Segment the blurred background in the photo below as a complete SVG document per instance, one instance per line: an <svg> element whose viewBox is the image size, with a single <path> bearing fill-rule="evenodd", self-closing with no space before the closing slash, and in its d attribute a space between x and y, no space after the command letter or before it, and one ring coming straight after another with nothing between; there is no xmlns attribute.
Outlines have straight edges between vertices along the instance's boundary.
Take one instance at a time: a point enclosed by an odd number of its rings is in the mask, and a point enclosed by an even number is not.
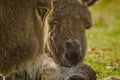
<svg viewBox="0 0 120 80"><path fill-rule="evenodd" d="M98 0L98 2L94 5L90 7L91 14L93 19L93 27L92 27L86 31L87 33L87 43L88 41L87 55L85 59L85 62L90 65L96 70L97 74L98 80L100 80L105 77L113 75L116 76L120 76L120 0Z"/></svg>

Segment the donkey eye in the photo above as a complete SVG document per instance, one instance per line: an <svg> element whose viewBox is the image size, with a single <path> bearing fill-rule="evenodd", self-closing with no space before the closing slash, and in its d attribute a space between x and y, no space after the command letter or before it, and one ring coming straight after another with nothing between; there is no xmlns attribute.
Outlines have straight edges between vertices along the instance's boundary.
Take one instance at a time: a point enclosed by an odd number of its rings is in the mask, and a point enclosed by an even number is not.
<svg viewBox="0 0 120 80"><path fill-rule="evenodd" d="M60 27L60 23L57 21L55 21L52 23L53 27L61 28Z"/></svg>

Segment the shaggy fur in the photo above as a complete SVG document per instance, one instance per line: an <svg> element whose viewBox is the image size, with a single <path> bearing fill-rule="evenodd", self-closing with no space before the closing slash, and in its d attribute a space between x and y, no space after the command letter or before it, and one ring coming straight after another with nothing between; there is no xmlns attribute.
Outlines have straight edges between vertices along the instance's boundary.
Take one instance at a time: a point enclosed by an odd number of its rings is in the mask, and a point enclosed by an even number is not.
<svg viewBox="0 0 120 80"><path fill-rule="evenodd" d="M50 13L47 18L47 23L45 41L45 51L53 60L58 67L57 66L58 71L52 74L55 75L55 76L51 76L54 77L50 80L65 80L63 79L70 80L96 80L96 74L94 70L87 65L83 64L83 62L86 50L86 42L85 33L85 29L91 27L92 24L90 12L89 12L88 8L83 1L77 0L55 0L53 4L53 9ZM58 77L55 77L56 75ZM48 78L50 79L49 76ZM49 73L51 74L53 73Z"/></svg>
<svg viewBox="0 0 120 80"><path fill-rule="evenodd" d="M17 67L21 66L22 64L22 67L25 67L28 62L34 62L36 58L40 58L40 57L43 52L43 46L44 40L43 35L44 37L44 31L42 27L43 27L43 22L42 18L44 18L46 17L41 15L43 14L39 14L40 12L41 6L43 11L43 6L47 8L44 8L50 11L51 7L51 5L50 0L9 0L11 1L5 0L0 0L0 73L1 75L6 76L15 71L17 71ZM43 13L46 14L46 12ZM47 4L42 4L45 3Z"/></svg>
<svg viewBox="0 0 120 80"><path fill-rule="evenodd" d="M29 71L19 71L12 75L10 76L12 77L6 77L6 80L96 80L96 72L88 65L81 63L76 66L70 68L66 67L60 67L54 62L52 58L48 57L45 56L44 67L43 65L44 69L43 67L43 73L41 74L40 75L39 70L37 74L33 76L33 73L37 71L33 71L36 69L32 70L30 69L32 68L25 69ZM33 65L28 65L30 66L34 65L32 64ZM2 80L1 78L0 80ZM31 73L28 73L29 72Z"/></svg>
<svg viewBox="0 0 120 80"><path fill-rule="evenodd" d="M96 80L96 74L94 70L92 68L85 64L83 64L86 48L85 29L91 27L91 17L86 5L84 4L89 1L75 0L55 0L53 3L53 8L47 19L48 23L45 40L45 50L47 54L48 55L52 58L51 60L47 59L45 59L49 61L44 62L44 67L44 71L41 71L43 68L42 64L43 56L41 56L43 48L43 27L45 19L48 13L51 9L51 0L13 0L9 1L5 0L0 0L0 42L0 74L4 75L5 76L9 75L12 77L6 77L6 80L41 80L41 75L43 79L44 80L44 76L50 80ZM40 73L43 72L45 73ZM9 74L11 73L12 75Z"/></svg>
<svg viewBox="0 0 120 80"><path fill-rule="evenodd" d="M45 49L46 53L48 53L54 60L58 65L63 66L69 67L74 66L81 62L83 62L84 57L86 49L86 45L85 30L86 28L91 27L92 22L91 21L91 17L89 11L86 6L82 3L81 3L77 0L58 0L53 3L53 10L49 15L47 20L48 24L46 33L45 42Z"/></svg>
<svg viewBox="0 0 120 80"><path fill-rule="evenodd" d="M43 74L42 76L43 80L96 80L96 72L88 65L81 63L76 66L70 68L66 67L61 67L56 64L49 56L48 58L44 58L46 59L44 63L44 67Z"/></svg>

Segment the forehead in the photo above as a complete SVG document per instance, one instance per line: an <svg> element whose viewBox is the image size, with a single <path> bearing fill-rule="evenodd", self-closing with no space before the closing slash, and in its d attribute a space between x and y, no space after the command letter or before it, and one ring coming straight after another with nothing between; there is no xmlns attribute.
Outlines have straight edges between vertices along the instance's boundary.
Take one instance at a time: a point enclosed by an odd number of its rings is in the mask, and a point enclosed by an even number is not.
<svg viewBox="0 0 120 80"><path fill-rule="evenodd" d="M54 5L53 8L53 10L52 17L57 20L58 19L62 18L63 17L68 16L72 17L76 19L82 19L86 21L91 21L91 17L88 9L85 5L79 2L80 1L82 0L77 1L79 0L61 0L59 1L55 1L53 5Z"/></svg>

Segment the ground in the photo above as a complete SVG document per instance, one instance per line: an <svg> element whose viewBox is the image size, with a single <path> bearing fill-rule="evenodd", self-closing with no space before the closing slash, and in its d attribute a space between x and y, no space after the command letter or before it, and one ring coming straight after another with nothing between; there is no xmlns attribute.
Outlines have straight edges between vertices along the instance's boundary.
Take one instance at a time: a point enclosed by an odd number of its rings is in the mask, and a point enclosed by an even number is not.
<svg viewBox="0 0 120 80"><path fill-rule="evenodd" d="M90 65L96 70L97 74L98 80L101 80L103 78L111 75L120 76L120 4L119 6L120 0L98 0L97 4L93 5L95 6L90 7L90 9L93 19L93 26L92 28L87 30L87 39L88 43L87 54L85 60L86 63Z"/></svg>

